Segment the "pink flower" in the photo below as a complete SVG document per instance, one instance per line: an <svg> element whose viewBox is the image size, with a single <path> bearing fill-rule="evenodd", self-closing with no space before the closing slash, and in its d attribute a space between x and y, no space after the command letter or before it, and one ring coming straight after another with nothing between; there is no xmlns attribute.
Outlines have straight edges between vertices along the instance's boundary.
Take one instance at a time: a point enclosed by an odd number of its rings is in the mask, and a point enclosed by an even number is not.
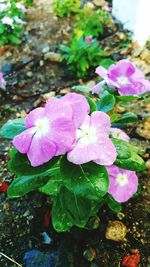
<svg viewBox="0 0 150 267"><path fill-rule="evenodd" d="M92 36L86 36L85 39L86 42L87 40L90 44L94 41L93 40Z"/></svg>
<svg viewBox="0 0 150 267"><path fill-rule="evenodd" d="M75 140L75 134L76 128L81 125L85 117L89 111L89 106L84 96L75 93L71 93L59 99L53 97L48 100L46 104L45 108L37 108L28 114L25 121L27 130L26 130L17 136L13 139L13 145L18 149L20 153L26 153L30 161L32 166L38 166L44 163L49 161L52 157L60 155L65 153L69 151L72 145Z"/></svg>
<svg viewBox="0 0 150 267"><path fill-rule="evenodd" d="M20 17L15 16L14 19L16 23L24 25L22 24L26 24L24 21L19 18Z"/></svg>
<svg viewBox="0 0 150 267"><path fill-rule="evenodd" d="M101 93L104 89L103 88L104 84L106 84L112 89L118 88L118 91L120 95L138 95L142 94L147 91L150 91L150 83L147 79L146 81L145 78L142 72L134 66L134 64L127 60L122 59L124 60L121 60L116 64L111 65L108 70L108 72L104 67L100 67L102 66L96 68L96 73L104 79L103 81L99 83L92 89L92 93L97 93L97 94Z"/></svg>
<svg viewBox="0 0 150 267"><path fill-rule="evenodd" d="M16 3L16 7L24 12L28 11L27 10L23 4L21 3Z"/></svg>
<svg viewBox="0 0 150 267"><path fill-rule="evenodd" d="M130 139L128 135L123 131L121 129L115 128L111 128L111 131L110 132L113 137L124 141L129 142L129 138Z"/></svg>
<svg viewBox="0 0 150 267"><path fill-rule="evenodd" d="M90 109L90 107L85 97L82 95L75 93L69 93L61 98L61 101L70 105L72 109L73 113L73 120L76 128L80 127L80 126L83 122L85 118L85 116L89 113Z"/></svg>
<svg viewBox="0 0 150 267"><path fill-rule="evenodd" d="M30 161L32 166L38 166L44 163L49 161L52 157L57 156L66 152L70 149L70 147L74 141L75 137L75 127L72 120L72 110L69 104L64 103L59 99L54 98L50 98L45 107L46 108L37 108L28 114L25 121L27 130L24 131L13 139L13 145L22 153L26 153Z"/></svg>
<svg viewBox="0 0 150 267"><path fill-rule="evenodd" d="M0 88L5 89L6 87L6 82L3 77L3 75L0 71Z"/></svg>
<svg viewBox="0 0 150 267"><path fill-rule="evenodd" d="M5 17L1 19L2 23L8 25L13 26L13 19L9 17Z"/></svg>
<svg viewBox="0 0 150 267"><path fill-rule="evenodd" d="M109 6L106 5L102 7L102 10L109 12L113 11L112 10Z"/></svg>
<svg viewBox="0 0 150 267"><path fill-rule="evenodd" d="M107 172L108 170L110 182L108 191L111 196L118 202L125 202L129 200L136 192L138 188L138 178L135 172L133 171L126 170L116 167L118 166L113 165L108 167L107 168Z"/></svg>
<svg viewBox="0 0 150 267"><path fill-rule="evenodd" d="M74 163L75 164L83 164L92 161L96 162L97 164L104 165L110 165L115 161L116 157L116 151L114 146L112 142L109 138L110 126L110 119L108 115L103 112L98 111L91 113L91 116L87 115L81 126L76 131L76 140L73 146L71 151L69 152L67 156L68 160Z"/></svg>

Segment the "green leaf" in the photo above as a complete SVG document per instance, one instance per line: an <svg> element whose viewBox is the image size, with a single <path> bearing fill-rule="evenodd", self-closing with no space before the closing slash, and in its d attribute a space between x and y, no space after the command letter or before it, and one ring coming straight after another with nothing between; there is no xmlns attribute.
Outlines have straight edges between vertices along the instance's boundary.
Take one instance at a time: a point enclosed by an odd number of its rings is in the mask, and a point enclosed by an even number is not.
<svg viewBox="0 0 150 267"><path fill-rule="evenodd" d="M76 91L79 91L83 93L89 93L90 90L88 86L84 85L80 86L82 85L77 85L79 86L73 86L72 89Z"/></svg>
<svg viewBox="0 0 150 267"><path fill-rule="evenodd" d="M45 185L39 188L39 191L48 195L52 195L53 196L57 195L57 194L59 191L59 189L62 184L62 180L59 166L53 166L55 167L51 168L50 173L51 178L49 180Z"/></svg>
<svg viewBox="0 0 150 267"><path fill-rule="evenodd" d="M111 195L107 194L105 199L106 199L107 204L110 209L115 212L120 212L122 209L122 205L116 201L115 200Z"/></svg>
<svg viewBox="0 0 150 267"><path fill-rule="evenodd" d="M3 33L5 29L5 25L4 24L0 22L0 34L4 34Z"/></svg>
<svg viewBox="0 0 150 267"><path fill-rule="evenodd" d="M88 220L91 215L91 201L88 200L82 197L78 196L71 192L66 188L62 187L60 190L59 194L57 196L54 200L52 210L52 220L53 226L56 231L61 232L69 231L72 226L74 225L80 227L84 227L86 224Z"/></svg>
<svg viewBox="0 0 150 267"><path fill-rule="evenodd" d="M125 169L135 171L143 171L145 168L145 163L143 159L138 155L136 153L132 153L130 158L126 159L117 159L114 164L119 167Z"/></svg>
<svg viewBox="0 0 150 267"><path fill-rule="evenodd" d="M117 121L119 123L124 123L122 124L127 123L137 122L138 118L137 117L134 113L130 112L128 112L124 114L120 117L122 118Z"/></svg>
<svg viewBox="0 0 150 267"><path fill-rule="evenodd" d="M117 153L117 158L120 159L127 159L131 157L131 153L129 148L128 143L122 140L114 138L112 138L112 141L115 146Z"/></svg>
<svg viewBox="0 0 150 267"><path fill-rule="evenodd" d="M9 39L12 43L17 45L21 43L21 40L19 38L12 34L9 34L8 37L8 41Z"/></svg>
<svg viewBox="0 0 150 267"><path fill-rule="evenodd" d="M48 172L43 173L38 175L21 176L15 179L14 180L9 187L7 193L9 198L13 198L20 197L40 187L46 183L48 183L47 182L49 178Z"/></svg>
<svg viewBox="0 0 150 267"><path fill-rule="evenodd" d="M97 111L97 106L94 101L93 99L88 96L86 96L86 98L89 104L90 108L90 113L91 113L95 111Z"/></svg>
<svg viewBox="0 0 150 267"><path fill-rule="evenodd" d="M108 190L109 182L108 174L106 168L97 164L93 162L90 162L86 164L80 165L76 165L68 161L67 160L65 156L61 161L60 164L60 168L64 184L69 190L77 195L93 200L98 200L106 194Z"/></svg>
<svg viewBox="0 0 150 267"><path fill-rule="evenodd" d="M4 138L12 139L17 135L24 131L26 129L25 126L25 119L21 118L13 120L10 120L1 127L0 131L0 135Z"/></svg>
<svg viewBox="0 0 150 267"><path fill-rule="evenodd" d="M137 100L141 97L138 96L129 95L125 96L116 96L117 100L121 101L122 102L126 102L130 101Z"/></svg>
<svg viewBox="0 0 150 267"><path fill-rule="evenodd" d="M117 154L117 159L114 164L121 168L129 170L137 171L141 171L145 169L145 163L143 159L136 153L138 153L142 150L141 149L130 144L122 140L117 139L113 138L112 137L112 142L113 142L116 148Z"/></svg>
<svg viewBox="0 0 150 267"><path fill-rule="evenodd" d="M107 69L110 65L114 64L116 62L114 60L107 58L109 59L105 59L101 60L100 65Z"/></svg>
<svg viewBox="0 0 150 267"><path fill-rule="evenodd" d="M50 171L51 167L59 160L59 157L56 157L50 160L49 162L37 167L32 167L26 155L24 154L19 153L15 148L13 148L10 153L10 158L11 158L8 163L8 168L10 172L14 173L14 174L19 176L28 175L35 175L40 174L48 170Z"/></svg>
<svg viewBox="0 0 150 267"><path fill-rule="evenodd" d="M111 94L104 92L106 93L102 95L102 97L97 103L98 110L101 111L107 112L113 109L113 108L115 104L115 97Z"/></svg>

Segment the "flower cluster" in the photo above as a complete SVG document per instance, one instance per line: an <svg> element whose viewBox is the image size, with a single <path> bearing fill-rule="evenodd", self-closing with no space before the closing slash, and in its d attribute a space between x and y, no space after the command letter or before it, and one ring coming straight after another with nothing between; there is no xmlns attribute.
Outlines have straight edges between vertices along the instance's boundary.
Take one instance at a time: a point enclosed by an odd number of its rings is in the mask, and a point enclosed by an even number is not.
<svg viewBox="0 0 150 267"><path fill-rule="evenodd" d="M116 138L129 142L129 137L121 129L111 128L110 119L106 113L99 111L94 111L89 116L90 107L85 97L75 93L70 93L60 98L51 97L43 108L36 108L27 115L25 122L26 130L14 137L13 144L20 153L27 154L29 160L32 166L36 167L45 163L54 157L65 154L66 152L68 161L78 165L84 164L92 161L97 164L107 166L110 182L108 191L117 202L126 202L137 190L138 181L135 172L121 169L113 165L117 156L116 149L110 137L110 135Z"/></svg>
<svg viewBox="0 0 150 267"><path fill-rule="evenodd" d="M24 5L20 3L15 3L14 1L10 0L8 1L4 0L0 0L0 45L3 45L9 42L13 43L14 44L18 44L20 43L20 39L19 39L21 32L22 34L23 29L22 25L26 24L25 23L24 20L26 9Z"/></svg>
<svg viewBox="0 0 150 267"><path fill-rule="evenodd" d="M116 151L114 146L109 137L110 129L110 120L108 115L103 112L97 111L94 112L90 115L88 115L90 109L87 101L84 96L75 93L71 93L59 99L53 97L49 99L44 108L37 108L29 113L26 118L26 130L14 138L13 143L16 148L22 153L27 153L27 154L32 166L37 166L49 161L52 157L67 153L68 160L76 164L81 164L93 161L102 165L110 165L116 160Z"/></svg>
<svg viewBox="0 0 150 267"><path fill-rule="evenodd" d="M112 90L118 89L118 93L123 96L130 95L140 95L148 91L150 91L150 83L149 81L145 79L144 75L139 69L134 66L134 64L127 60L122 59L124 60L121 60L117 63L110 66L108 70L101 66L100 66L96 68L96 72L99 76L103 78L103 79L104 80L99 83L92 89L92 93L96 93L98 94L104 91L103 87L106 83Z"/></svg>
<svg viewBox="0 0 150 267"><path fill-rule="evenodd" d="M5 89L6 85L6 82L4 78L2 73L0 71L0 87L1 89Z"/></svg>

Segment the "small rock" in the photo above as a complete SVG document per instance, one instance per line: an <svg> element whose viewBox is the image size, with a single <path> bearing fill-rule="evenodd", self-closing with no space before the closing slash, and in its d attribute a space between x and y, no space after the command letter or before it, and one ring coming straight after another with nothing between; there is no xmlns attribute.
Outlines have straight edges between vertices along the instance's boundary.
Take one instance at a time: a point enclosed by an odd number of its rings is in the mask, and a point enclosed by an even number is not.
<svg viewBox="0 0 150 267"><path fill-rule="evenodd" d="M43 100L47 100L51 97L53 97L57 94L53 91L48 93L42 95L42 97L45 99Z"/></svg>
<svg viewBox="0 0 150 267"><path fill-rule="evenodd" d="M33 76L33 72L32 71L28 71L26 74L27 77L31 78Z"/></svg>
<svg viewBox="0 0 150 267"><path fill-rule="evenodd" d="M70 92L71 90L71 88L67 87L69 88L65 88L60 91L60 94L63 95L64 95Z"/></svg>
<svg viewBox="0 0 150 267"><path fill-rule="evenodd" d="M50 47L48 46L47 46L42 49L42 53L44 53L44 54L49 52L50 51Z"/></svg>
<svg viewBox="0 0 150 267"><path fill-rule="evenodd" d="M86 86L90 89L92 89L95 85L96 84L95 81L91 80L90 81L86 83Z"/></svg>
<svg viewBox="0 0 150 267"><path fill-rule="evenodd" d="M40 60L39 64L40 66L44 66L44 61L42 60Z"/></svg>
<svg viewBox="0 0 150 267"><path fill-rule="evenodd" d="M116 220L114 221L109 221L106 231L105 237L107 238L105 239L109 239L115 241L123 241L125 238L127 231L127 227L121 222Z"/></svg>
<svg viewBox="0 0 150 267"><path fill-rule="evenodd" d="M49 52L45 54L44 57L45 60L49 60L53 62L61 62L62 61L61 56L61 54L52 52Z"/></svg>
<svg viewBox="0 0 150 267"><path fill-rule="evenodd" d="M93 4L96 6L103 6L107 5L107 2L104 0L93 0Z"/></svg>
<svg viewBox="0 0 150 267"><path fill-rule="evenodd" d="M89 261L92 262L96 257L96 253L95 249L91 248L89 248L85 250L83 254L84 258L85 258Z"/></svg>
<svg viewBox="0 0 150 267"><path fill-rule="evenodd" d="M121 264L122 267L137 267L139 266L140 258L140 254L138 253L134 253L134 254L126 256L122 259Z"/></svg>
<svg viewBox="0 0 150 267"><path fill-rule="evenodd" d="M51 244L52 242L52 240L50 236L45 232L41 233L41 234L43 237L43 244Z"/></svg>

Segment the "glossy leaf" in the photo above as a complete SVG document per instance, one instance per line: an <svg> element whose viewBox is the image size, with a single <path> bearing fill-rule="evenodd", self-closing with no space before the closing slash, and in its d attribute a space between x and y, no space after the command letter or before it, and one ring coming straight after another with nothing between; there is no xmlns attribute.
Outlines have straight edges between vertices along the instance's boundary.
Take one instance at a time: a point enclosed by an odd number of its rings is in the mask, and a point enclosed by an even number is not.
<svg viewBox="0 0 150 267"><path fill-rule="evenodd" d="M117 152L117 156L118 160L119 158L123 159L127 159L127 158L131 157L131 153L127 142L125 142L125 141L114 138L112 138L112 141L115 146Z"/></svg>
<svg viewBox="0 0 150 267"><path fill-rule="evenodd" d="M143 171L145 168L145 163L143 159L138 155L136 153L132 153L130 158L126 159L117 159L114 164L119 167L127 170L139 171Z"/></svg>
<svg viewBox="0 0 150 267"><path fill-rule="evenodd" d="M10 156L11 159L10 159L8 163L8 167L9 171L15 174L16 175L22 176L25 175L32 175L39 174L51 169L51 168L59 159L59 157L56 157L50 160L49 162L37 167L32 167L29 160L28 159L26 154L22 154L18 152L14 147L11 151Z"/></svg>
<svg viewBox="0 0 150 267"><path fill-rule="evenodd" d="M71 192L66 188L62 187L59 193L55 199L54 199L52 211L52 220L54 229L59 232L69 231L72 226L74 225L82 228L83 227L85 226L91 214L91 201L90 201Z"/></svg>
<svg viewBox="0 0 150 267"><path fill-rule="evenodd" d="M48 182L49 176L48 172L43 173L45 174L33 175L25 176L21 176L15 179L14 180L9 187L7 193L9 198L13 198L20 197L40 187L46 183Z"/></svg>
<svg viewBox="0 0 150 267"><path fill-rule="evenodd" d="M25 119L21 118L18 119L10 120L1 127L0 131L0 135L4 138L12 139L17 135L24 131L26 129L25 126Z"/></svg>
<svg viewBox="0 0 150 267"><path fill-rule="evenodd" d="M90 162L86 164L80 165L76 165L68 161L67 160L65 156L61 161L60 166L60 168L64 184L69 190L77 195L93 200L98 200L106 194L108 190L109 182L108 174L106 168L97 164L93 162Z"/></svg>
<svg viewBox="0 0 150 267"><path fill-rule="evenodd" d="M121 117L117 122L120 123L130 123L137 122L138 118L137 117L134 113L130 112L126 112L128 113L124 113Z"/></svg>
<svg viewBox="0 0 150 267"><path fill-rule="evenodd" d="M111 94L105 92L105 94L103 94L102 98L98 101L97 106L99 111L102 111L107 112L113 109L113 108L115 104L115 97Z"/></svg>
<svg viewBox="0 0 150 267"><path fill-rule="evenodd" d="M90 108L90 113L95 112L93 111L97 111L97 106L94 101L93 99L88 96L86 98L89 104Z"/></svg>
<svg viewBox="0 0 150 267"><path fill-rule="evenodd" d="M55 166L51 168L50 173L51 178L49 180L45 185L39 188L39 191L48 195L53 195L53 196L57 195L57 194L59 191L59 189L62 184L62 180L60 172L60 170L59 166Z"/></svg>
<svg viewBox="0 0 150 267"><path fill-rule="evenodd" d="M115 200L111 195L107 194L106 199L105 197L106 201L106 202L108 206L112 211L116 212L120 212L122 209L122 208L121 204L116 201Z"/></svg>

